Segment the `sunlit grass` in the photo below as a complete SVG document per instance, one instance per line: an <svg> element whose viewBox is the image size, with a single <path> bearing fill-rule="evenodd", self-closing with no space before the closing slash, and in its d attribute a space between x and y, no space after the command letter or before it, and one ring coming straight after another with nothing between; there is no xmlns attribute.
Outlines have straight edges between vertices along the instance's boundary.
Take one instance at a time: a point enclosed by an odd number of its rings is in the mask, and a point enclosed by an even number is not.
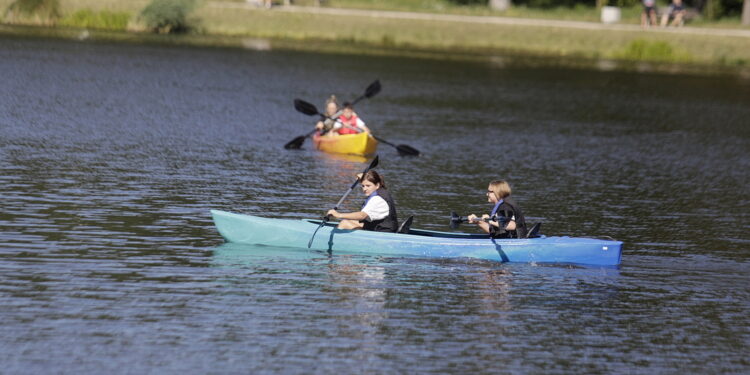
<svg viewBox="0 0 750 375"><path fill-rule="evenodd" d="M223 34L284 39L328 41L333 43L402 49L406 51L440 51L471 54L520 53L548 56L571 56L587 58L606 58L645 61L690 62L734 64L750 61L750 53L747 38L615 30L609 29L593 31L589 30L536 26L502 25L414 20L406 22L399 20L349 16L345 17L253 10L235 10L229 13L222 9L204 7L199 14L206 30ZM679 53L664 55L626 53L635 40L645 40L658 45L668 45Z"/></svg>
<svg viewBox="0 0 750 375"><path fill-rule="evenodd" d="M691 54L674 47L669 43L665 41L651 41L643 39L635 39L622 49L615 53L615 57L622 59L640 61L653 61L676 62L688 62L692 60Z"/></svg>
<svg viewBox="0 0 750 375"><path fill-rule="evenodd" d="M89 9L82 9L60 20L59 24L63 26L86 28L93 28L115 30L126 30L131 15L127 12L114 12L105 10L97 12L95 12Z"/></svg>
<svg viewBox="0 0 750 375"><path fill-rule="evenodd" d="M750 62L749 38L657 32L646 30L624 30L610 29L592 30L546 27L542 22L539 26L486 24L471 22L448 22L417 20L399 20L380 17L344 16L286 12L253 8L225 8L213 6L208 0L191 15L200 21L197 33L253 38L266 38L274 40L274 45L283 45L285 41L305 41L328 50L350 51L360 53L377 50L408 54L428 53L455 56L492 56L506 54L519 54L523 55L685 63L699 63L736 66L747 66ZM123 16L128 13L132 22L150 0L135 0L124 2L109 0L61 0L63 16L67 19L84 10L93 12L67 25L85 27L86 20L107 11ZM367 0L331 0L328 5L384 6L401 3L397 0L385 0L381 3ZM640 9L623 10L623 17L636 24ZM565 10L551 10L546 16L558 19L565 18ZM599 17L587 9L570 10L589 17ZM423 0L428 4L446 4L439 0ZM0 0L0 9L11 1ZM305 47L303 42L291 48ZM520 7L510 11L524 12Z"/></svg>

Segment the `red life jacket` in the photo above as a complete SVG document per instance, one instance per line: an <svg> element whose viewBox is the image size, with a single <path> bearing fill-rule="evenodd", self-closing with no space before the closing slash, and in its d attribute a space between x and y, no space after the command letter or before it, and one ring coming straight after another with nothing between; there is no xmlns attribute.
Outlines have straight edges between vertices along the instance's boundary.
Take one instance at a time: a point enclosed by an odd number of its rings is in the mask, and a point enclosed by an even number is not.
<svg viewBox="0 0 750 375"><path fill-rule="evenodd" d="M359 132L353 129L359 129L357 123L358 117L353 114L350 119L345 118L342 114L338 119L338 121L345 125L338 129L337 132L342 135L347 134L358 134Z"/></svg>

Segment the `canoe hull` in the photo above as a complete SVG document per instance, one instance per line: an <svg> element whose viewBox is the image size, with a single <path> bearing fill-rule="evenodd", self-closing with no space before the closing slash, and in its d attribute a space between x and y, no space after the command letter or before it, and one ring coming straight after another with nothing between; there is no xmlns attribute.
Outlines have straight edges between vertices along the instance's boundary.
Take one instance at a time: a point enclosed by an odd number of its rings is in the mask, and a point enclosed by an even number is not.
<svg viewBox="0 0 750 375"><path fill-rule="evenodd" d="M368 133L364 132L358 134L354 134L334 136L321 136L318 134L313 135L313 143L318 150L330 153L361 155L371 155L375 153L377 149L378 141Z"/></svg>
<svg viewBox="0 0 750 375"><path fill-rule="evenodd" d="M414 229L408 234L387 233L358 230L340 230L331 225L321 227L310 248L317 250L348 253L352 252L391 256L408 256L445 258L468 257L503 262L569 263L602 266L617 266L620 262L622 242L587 238L555 237L546 237L530 239L489 239L486 235L440 232ZM212 210L212 215L218 231L227 242L271 246L305 248L320 221L272 219Z"/></svg>

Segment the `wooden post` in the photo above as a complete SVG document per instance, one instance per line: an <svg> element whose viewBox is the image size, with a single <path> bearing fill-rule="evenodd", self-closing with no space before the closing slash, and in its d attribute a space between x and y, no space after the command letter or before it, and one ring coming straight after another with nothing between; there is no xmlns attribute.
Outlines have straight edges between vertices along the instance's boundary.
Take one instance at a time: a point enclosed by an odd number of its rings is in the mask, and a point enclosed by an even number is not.
<svg viewBox="0 0 750 375"><path fill-rule="evenodd" d="M742 22L741 20L742 25L750 26L750 0L744 0L742 15Z"/></svg>

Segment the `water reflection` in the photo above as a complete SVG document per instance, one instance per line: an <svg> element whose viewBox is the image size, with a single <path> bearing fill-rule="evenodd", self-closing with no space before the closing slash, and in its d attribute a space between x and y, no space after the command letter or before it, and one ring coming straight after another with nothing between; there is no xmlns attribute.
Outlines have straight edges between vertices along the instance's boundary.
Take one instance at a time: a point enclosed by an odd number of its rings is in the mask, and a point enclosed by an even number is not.
<svg viewBox="0 0 750 375"><path fill-rule="evenodd" d="M337 324L342 330L341 334L356 340L358 352L355 356L360 360L374 361L378 358L373 354L378 351L381 340L380 333L383 322L388 316L385 306L387 301L386 268L378 265L363 263L352 257L338 257L328 264L328 277L329 285L325 292L335 295L335 302L330 306L337 316Z"/></svg>
<svg viewBox="0 0 750 375"><path fill-rule="evenodd" d="M371 162L371 158L359 155L341 154L326 153L322 152L316 152L315 155L315 159L317 160L322 164L329 168L340 168L348 165L359 164L366 166L367 163Z"/></svg>

